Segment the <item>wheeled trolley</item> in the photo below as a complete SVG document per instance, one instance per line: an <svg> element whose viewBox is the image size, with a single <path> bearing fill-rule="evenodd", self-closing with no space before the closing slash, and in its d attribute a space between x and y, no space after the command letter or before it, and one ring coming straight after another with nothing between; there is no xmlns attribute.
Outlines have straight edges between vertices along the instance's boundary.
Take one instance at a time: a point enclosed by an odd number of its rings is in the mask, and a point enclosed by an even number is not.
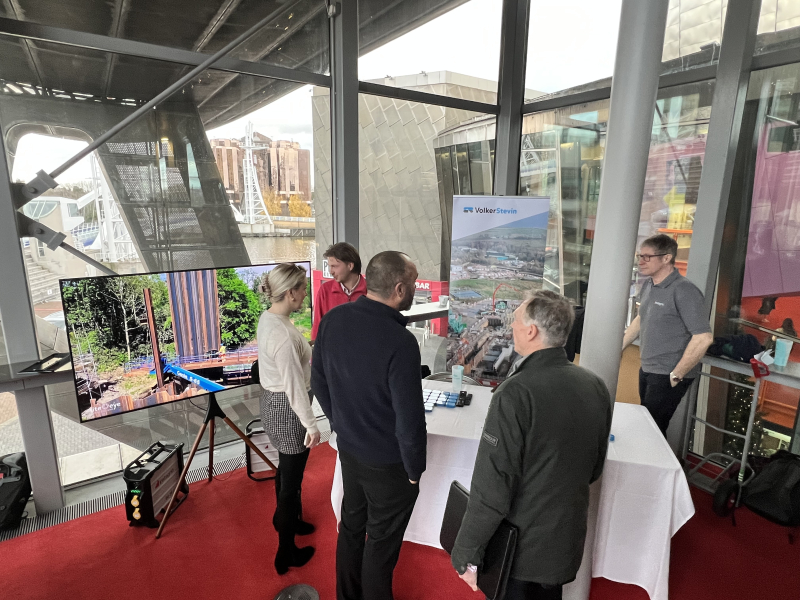
<svg viewBox="0 0 800 600"><path fill-rule="evenodd" d="M752 390L752 400L745 434L731 431L712 424L696 416L696 392L689 395L692 400L687 413L683 452L684 463L686 461L692 430L696 423L701 423L707 427L724 434L742 438L744 442L741 459L721 452L715 452L707 455L686 474L689 483L714 495L714 509L717 514L728 515L741 504L743 486L747 485L754 475L754 469L747 463L751 446L753 429L759 399L759 395L762 379L770 374L768 367L764 363L752 358L749 363L753 372L755 383L751 385L735 381L731 379L701 372L701 376L722 381L732 385ZM723 467L715 477L703 474L702 470L711 461ZM727 477L738 468L738 474L736 478ZM721 368L725 368L724 363L712 365Z"/></svg>

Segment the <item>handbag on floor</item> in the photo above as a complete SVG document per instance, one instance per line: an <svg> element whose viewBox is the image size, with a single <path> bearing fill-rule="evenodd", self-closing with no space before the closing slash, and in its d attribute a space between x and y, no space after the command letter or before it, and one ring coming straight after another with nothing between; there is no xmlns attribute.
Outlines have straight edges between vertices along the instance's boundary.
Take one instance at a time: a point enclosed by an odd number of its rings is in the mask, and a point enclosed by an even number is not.
<svg viewBox="0 0 800 600"><path fill-rule="evenodd" d="M488 543L484 555L484 560L479 569L477 583L479 588L486 596L488 600L501 600L505 594L505 590L513 561L518 533L517 527L504 519ZM452 481L445 510L442 527L440 534L440 543L447 552L451 554L467 508L470 493L457 481Z"/></svg>
<svg viewBox="0 0 800 600"><path fill-rule="evenodd" d="M744 497L743 502L750 510L774 523L789 527L795 527L800 526L800 456L783 450L775 453L764 468L743 488Z"/></svg>

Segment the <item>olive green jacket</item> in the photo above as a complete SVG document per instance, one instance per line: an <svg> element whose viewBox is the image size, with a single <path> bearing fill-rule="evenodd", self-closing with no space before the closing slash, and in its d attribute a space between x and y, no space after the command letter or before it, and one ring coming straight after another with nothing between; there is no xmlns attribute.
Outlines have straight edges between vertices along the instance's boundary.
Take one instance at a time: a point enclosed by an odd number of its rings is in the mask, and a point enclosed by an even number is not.
<svg viewBox="0 0 800 600"><path fill-rule="evenodd" d="M590 484L600 477L605 459L611 423L611 402L608 390L601 379L589 371L569 362L563 348L547 348L528 355L515 372L494 393L481 438L472 479L468 506L452 554L452 565L462 574L468 562L480 566L486 545L504 517L520 529L511 576L516 579L554 585L574 581L582 559L587 523Z"/></svg>

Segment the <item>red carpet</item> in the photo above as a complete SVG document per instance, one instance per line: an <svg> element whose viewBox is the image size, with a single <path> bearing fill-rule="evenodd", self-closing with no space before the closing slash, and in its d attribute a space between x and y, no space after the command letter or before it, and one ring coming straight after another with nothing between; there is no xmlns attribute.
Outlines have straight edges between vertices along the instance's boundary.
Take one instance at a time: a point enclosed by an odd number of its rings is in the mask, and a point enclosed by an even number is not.
<svg viewBox="0 0 800 600"><path fill-rule="evenodd" d="M275 504L273 484L250 482L242 468L230 475L230 480L194 484L188 499L171 518L160 541L154 539L155 530L127 527L122 506L1 543L0 558L4 573L0 587L1 599L100 599L124 597L148 598L230 599L249 598L271 600L283 588L293 583L307 583L317 588L323 600L335 599L335 524L329 496L335 454L326 444L311 452L304 484L304 514L319 528L316 534L303 539L318 549L310 564L279 578L272 565L278 539L270 523ZM711 514L709 496L695 492L697 515L673 538L670 598L691 600L793 598L800 597L800 543L790 547L785 531L744 510L739 512L737 528ZM444 551L406 543L395 576L396 600L451 599L482 599L457 578ZM647 600L647 594L638 587L595 579L591 600Z"/></svg>

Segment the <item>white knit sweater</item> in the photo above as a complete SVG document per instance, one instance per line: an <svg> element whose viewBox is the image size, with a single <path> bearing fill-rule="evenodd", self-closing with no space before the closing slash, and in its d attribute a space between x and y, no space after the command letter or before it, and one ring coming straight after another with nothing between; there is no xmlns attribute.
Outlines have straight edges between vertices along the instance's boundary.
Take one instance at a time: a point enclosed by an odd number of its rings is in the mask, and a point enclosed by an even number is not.
<svg viewBox="0 0 800 600"><path fill-rule="evenodd" d="M312 353L309 343L294 326L288 317L274 314L266 311L260 316L257 333L260 383L263 388L275 392L285 392L293 410L309 433L318 432L308 393L310 386L310 364Z"/></svg>

